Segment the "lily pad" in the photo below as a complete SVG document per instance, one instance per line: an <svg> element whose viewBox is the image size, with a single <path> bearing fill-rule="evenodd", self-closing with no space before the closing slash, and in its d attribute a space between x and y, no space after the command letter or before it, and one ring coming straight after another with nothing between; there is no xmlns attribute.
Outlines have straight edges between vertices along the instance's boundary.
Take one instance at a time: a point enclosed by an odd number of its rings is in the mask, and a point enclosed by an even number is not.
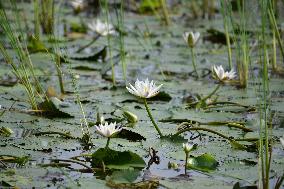
<svg viewBox="0 0 284 189"><path fill-rule="evenodd" d="M112 169L122 169L137 168L141 169L145 167L145 161L138 155L134 153L129 151L125 151L123 152L117 151L107 148L108 149L102 148L101 148L92 154L92 167L102 167L103 163L107 168Z"/></svg>
<svg viewBox="0 0 284 189"><path fill-rule="evenodd" d="M127 170L122 170L113 172L113 174L105 180L107 180L117 183L115 184L120 183L131 183L135 181L140 174L140 171L133 169L135 170L131 169L125 169Z"/></svg>
<svg viewBox="0 0 284 189"><path fill-rule="evenodd" d="M206 172L208 172L212 171L216 169L218 165L218 163L213 156L207 153L206 153L197 157L189 158L187 163L187 167L191 169L194 169Z"/></svg>
<svg viewBox="0 0 284 189"><path fill-rule="evenodd" d="M48 117L57 117L68 118L73 117L72 115L66 112L64 112L60 106L61 106L63 102L59 100L59 99L55 97L51 97L49 100L45 100L44 102L39 104L39 108L44 111L43 114L44 115Z"/></svg>

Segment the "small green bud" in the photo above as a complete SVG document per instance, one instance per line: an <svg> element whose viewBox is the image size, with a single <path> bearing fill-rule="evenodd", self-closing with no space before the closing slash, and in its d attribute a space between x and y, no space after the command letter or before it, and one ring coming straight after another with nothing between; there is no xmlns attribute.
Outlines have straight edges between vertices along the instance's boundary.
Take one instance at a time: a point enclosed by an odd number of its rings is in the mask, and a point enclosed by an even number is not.
<svg viewBox="0 0 284 189"><path fill-rule="evenodd" d="M138 117L134 114L132 112L128 111L125 110L123 113L123 115L127 120L129 123L136 123L138 121Z"/></svg>
<svg viewBox="0 0 284 189"><path fill-rule="evenodd" d="M193 148L193 145L192 145L188 143L183 143L183 148L184 152L188 154Z"/></svg>
<svg viewBox="0 0 284 189"><path fill-rule="evenodd" d="M169 160L168 164L168 168L171 169L178 169L179 168L177 163L174 162L170 162Z"/></svg>
<svg viewBox="0 0 284 189"><path fill-rule="evenodd" d="M9 127L1 127L0 130L0 135L6 136L7 137L14 133Z"/></svg>
<svg viewBox="0 0 284 189"><path fill-rule="evenodd" d="M195 33L191 32L185 32L183 35L184 40L185 40L190 48L193 48L196 44L198 40L200 37L200 33L198 32Z"/></svg>

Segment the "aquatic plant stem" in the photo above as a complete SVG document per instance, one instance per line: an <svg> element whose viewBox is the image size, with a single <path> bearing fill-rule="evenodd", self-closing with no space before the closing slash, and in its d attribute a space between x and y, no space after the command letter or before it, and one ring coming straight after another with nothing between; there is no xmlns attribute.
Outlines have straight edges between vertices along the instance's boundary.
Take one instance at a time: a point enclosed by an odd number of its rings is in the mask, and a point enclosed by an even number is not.
<svg viewBox="0 0 284 189"><path fill-rule="evenodd" d="M186 156L185 161L185 175L187 175L187 167L188 157L189 153L185 152Z"/></svg>
<svg viewBox="0 0 284 189"><path fill-rule="evenodd" d="M167 26L170 25L171 22L170 21L168 11L166 4L166 1L164 0L160 0L160 2L162 6L162 10L164 18L165 23Z"/></svg>
<svg viewBox="0 0 284 189"><path fill-rule="evenodd" d="M158 126L154 120L154 119L149 108L147 103L147 99L145 97L144 100L144 104L147 111L149 117L151 121L158 133L159 133L160 137L164 137L163 136Z"/></svg>
<svg viewBox="0 0 284 189"><path fill-rule="evenodd" d="M194 48L189 48L191 49L192 63L195 73L196 71L197 78L199 78L199 75L196 68L195 57Z"/></svg>
<svg viewBox="0 0 284 189"><path fill-rule="evenodd" d="M39 40L40 38L40 26L39 11L39 0L34 0L33 4L34 2L34 34L36 39Z"/></svg>
<svg viewBox="0 0 284 189"><path fill-rule="evenodd" d="M109 147L110 139L110 137L107 138L107 142L105 148L106 149L110 148Z"/></svg>
<svg viewBox="0 0 284 189"><path fill-rule="evenodd" d="M87 44L79 48L76 52L77 53L79 53L90 46L96 41L99 39L100 35L96 35L98 36L94 37L92 41L91 41Z"/></svg>
<svg viewBox="0 0 284 189"><path fill-rule="evenodd" d="M59 83L60 87L60 90L62 94L65 94L65 92L63 80L63 74L61 68L61 62L59 54L54 55L56 56L55 61L56 59L56 63L55 63L58 76Z"/></svg>
<svg viewBox="0 0 284 189"><path fill-rule="evenodd" d="M268 11L269 19L271 23L273 30L273 31L276 35L277 40L279 45L280 51L283 58L284 60L284 48L282 42L283 40L281 39L281 35L278 28L276 21L276 19L273 13L273 10L269 9Z"/></svg>
<svg viewBox="0 0 284 189"><path fill-rule="evenodd" d="M111 35L107 35L108 49L110 60L111 67L112 79L113 87L117 86L116 85L115 74L115 70L113 60L112 54L111 43ZM104 0L104 4L105 14L107 25L111 24L110 23L109 16L108 1L106 0Z"/></svg>
<svg viewBox="0 0 284 189"><path fill-rule="evenodd" d="M219 136L223 138L228 140L229 141L234 141L233 139L218 132L210 129L198 127L190 127L192 128L188 128L177 132L172 136L177 136L185 132L194 130L198 130L210 132Z"/></svg>
<svg viewBox="0 0 284 189"><path fill-rule="evenodd" d="M124 35L125 35L124 32L124 0L121 0L120 7L119 13L118 11L117 14L117 19L119 31L119 49L121 61L122 64L123 76L125 83L127 82L127 67L125 57L125 52Z"/></svg>
<svg viewBox="0 0 284 189"><path fill-rule="evenodd" d="M229 68L232 69L232 53L230 41L230 37L228 29L228 25L227 12L224 11L228 9L229 8L224 6L226 6L224 0L219 1L221 2L221 10L223 17L223 22L225 33L227 47L228 59L229 64Z"/></svg>
<svg viewBox="0 0 284 189"><path fill-rule="evenodd" d="M204 101L205 101L213 96L219 89L221 85L222 84L218 84L216 88L208 95L201 100Z"/></svg>
<svg viewBox="0 0 284 189"><path fill-rule="evenodd" d="M273 53L272 66L272 70L277 72L278 71L277 64L277 54L276 39L275 33L273 30L273 37L272 41L273 45Z"/></svg>

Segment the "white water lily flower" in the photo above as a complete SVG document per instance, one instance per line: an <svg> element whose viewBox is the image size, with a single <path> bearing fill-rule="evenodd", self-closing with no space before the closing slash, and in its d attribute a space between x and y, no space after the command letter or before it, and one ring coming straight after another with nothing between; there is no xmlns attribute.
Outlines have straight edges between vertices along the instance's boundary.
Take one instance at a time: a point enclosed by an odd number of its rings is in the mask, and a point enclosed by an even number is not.
<svg viewBox="0 0 284 189"><path fill-rule="evenodd" d="M144 81L140 81L137 79L135 83L135 87L133 86L129 83L130 87L126 87L128 91L132 94L142 98L150 98L155 96L159 93L159 89L161 88L163 84L162 84L157 87L156 86L153 80L150 83L148 79L148 78Z"/></svg>
<svg viewBox="0 0 284 189"><path fill-rule="evenodd" d="M214 78L220 80L218 81L223 81L230 80L234 79L236 77L235 73L236 74L234 70L232 69L229 73L228 71L224 71L223 67L221 66L223 65L217 66L214 65L212 68L213 76Z"/></svg>
<svg viewBox="0 0 284 189"><path fill-rule="evenodd" d="M189 153L193 148L193 145L188 143L183 143L183 149L185 153Z"/></svg>
<svg viewBox="0 0 284 189"><path fill-rule="evenodd" d="M106 23L101 22L98 18L97 20L93 21L93 22L88 24L89 29L90 29L95 32L103 36L105 36L115 34L115 30L113 26L113 25Z"/></svg>
<svg viewBox="0 0 284 189"><path fill-rule="evenodd" d="M122 129L121 127L116 125L116 122L108 124L106 121L105 124L99 124L99 126L96 126L97 131L100 135L110 138L121 131Z"/></svg>
<svg viewBox="0 0 284 189"><path fill-rule="evenodd" d="M84 5L84 0L74 0L70 2L72 3L71 4L74 9L78 11L82 9L83 9Z"/></svg>
<svg viewBox="0 0 284 189"><path fill-rule="evenodd" d="M194 32L184 32L183 35L184 40L186 41L189 47L193 48L196 44L198 40L200 37L200 33L198 32L192 33Z"/></svg>

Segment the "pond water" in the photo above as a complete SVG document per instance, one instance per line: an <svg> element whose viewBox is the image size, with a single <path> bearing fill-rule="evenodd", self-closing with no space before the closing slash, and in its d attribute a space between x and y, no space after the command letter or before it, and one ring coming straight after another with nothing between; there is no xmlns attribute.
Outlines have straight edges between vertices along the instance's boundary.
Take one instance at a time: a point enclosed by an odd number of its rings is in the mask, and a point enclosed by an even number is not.
<svg viewBox="0 0 284 189"><path fill-rule="evenodd" d="M199 188L257 188L261 174L259 139L265 125L263 94L267 94L267 125L269 125L269 148L271 152L271 163L269 172L270 188L274 188L278 181L284 175L284 148L279 141L280 137L284 137L284 101L283 58L278 44L276 58L280 71L275 72L269 64L267 81L263 80L262 46L258 40L261 34L260 8L248 3L245 8L249 17L245 32L249 58L247 87L240 87L237 61L240 61L238 41L242 40L240 35L231 43L233 68L238 76L229 82L216 81L212 76L212 65L220 65L229 70L225 32L221 8L218 2L214 1L214 11L205 14L206 18L202 18L202 4L198 1L173 1L167 2L171 22L168 26L164 24L161 5L153 1L152 7L143 1L124 1L123 12L124 16L123 24L118 24L121 17L120 1L108 1L109 16L106 20L106 4L101 1L101 8L95 9L96 1L85 1L84 7L78 13L69 1L54 1L54 35L43 34L42 28L39 39L25 37L35 34L35 2L39 2L39 7L44 6L41 1L1 2L1 16L4 10L8 20L1 17L0 40L7 53L17 65L21 65L18 51L14 49L3 23L10 24L15 36L20 37L22 33L25 38L20 40L20 44L27 45L34 75L29 70L28 77L36 91L36 84L33 78L37 78L45 94L39 90L36 97L39 111L33 110L26 89L1 50L0 59L0 188ZM158 95L148 99L148 105L153 117L165 137L161 138L155 129L147 113L143 100L129 93L125 86L133 85L137 78L143 81L147 79L156 81L156 86L163 84ZM98 123L97 114L104 117L107 122L115 122L124 128L116 137L110 139L109 151L103 150L107 142L106 138L98 134L96 127ZM109 20L114 27L115 35L99 36L88 28L88 24L99 18L103 21ZM190 49L183 38L183 33L189 31L200 32L200 37L194 48L198 79L194 70ZM280 35L284 37L283 1L277 1L278 15L277 19ZM185 155L182 144L187 142L194 145L194 149L190 151L186 176L185 173ZM122 115L126 110L136 115L139 121L130 124ZM197 107L195 102L210 94L219 84L220 88L206 102ZM55 63L59 57L61 61L59 65L64 87L64 94L60 93L59 73ZM82 126L90 135L89 145L85 145L82 140ZM267 42L269 61L273 59L273 42ZM263 82L269 82L269 93L263 93ZM52 99L52 107L43 105L45 98ZM233 11L236 22L241 22L239 11ZM9 135L3 134L3 128L9 128L14 132ZM273 37L268 26L266 29L268 41ZM172 136L181 129L189 129L178 136ZM102 163L96 161L104 155ZM183 128L179 128L180 124L185 122ZM278 188L284 188L283 182ZM21 28L16 24L21 21ZM154 155L150 149L157 151ZM154 157L156 161L150 164ZM87 130L85 120L89 126Z"/></svg>

